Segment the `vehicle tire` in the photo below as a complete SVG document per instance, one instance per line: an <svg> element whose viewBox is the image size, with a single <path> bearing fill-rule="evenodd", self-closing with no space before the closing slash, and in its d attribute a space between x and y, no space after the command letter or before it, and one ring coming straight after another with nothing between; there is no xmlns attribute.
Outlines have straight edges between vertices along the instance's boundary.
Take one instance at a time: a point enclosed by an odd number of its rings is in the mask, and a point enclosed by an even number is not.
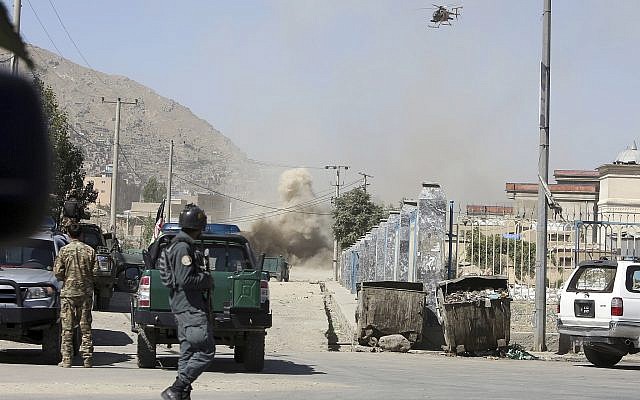
<svg viewBox="0 0 640 400"><path fill-rule="evenodd" d="M265 345L265 336L264 332L250 332L247 336L246 348L244 354L244 365L247 372L261 372L264 367Z"/></svg>
<svg viewBox="0 0 640 400"><path fill-rule="evenodd" d="M43 330L42 337L42 343L43 357L46 363L52 364L56 364L60 362L62 358L61 347L61 324L57 324Z"/></svg>
<svg viewBox="0 0 640 400"><path fill-rule="evenodd" d="M615 365L622 359L622 355L617 354L596 349L591 346L584 346L583 349L586 357L594 366L607 368Z"/></svg>
<svg viewBox="0 0 640 400"><path fill-rule="evenodd" d="M244 358L245 348L242 346L235 346L234 349L234 361L237 363L242 363L244 362Z"/></svg>
<svg viewBox="0 0 640 400"><path fill-rule="evenodd" d="M151 369L156 367L156 338L153 329L143 328L139 329L137 339L137 364L139 368Z"/></svg>

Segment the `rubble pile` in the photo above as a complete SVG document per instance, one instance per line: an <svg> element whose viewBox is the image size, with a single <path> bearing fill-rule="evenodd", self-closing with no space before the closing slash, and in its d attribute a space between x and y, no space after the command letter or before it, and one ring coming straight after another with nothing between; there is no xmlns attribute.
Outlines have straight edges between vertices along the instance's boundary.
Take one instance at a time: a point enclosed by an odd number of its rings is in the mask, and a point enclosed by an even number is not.
<svg viewBox="0 0 640 400"><path fill-rule="evenodd" d="M445 304L463 303L475 303L480 304L484 303L487 307L491 307L490 301L493 300L509 298L510 296L508 289L494 289L488 288L483 290L465 291L457 291L446 294L444 301Z"/></svg>

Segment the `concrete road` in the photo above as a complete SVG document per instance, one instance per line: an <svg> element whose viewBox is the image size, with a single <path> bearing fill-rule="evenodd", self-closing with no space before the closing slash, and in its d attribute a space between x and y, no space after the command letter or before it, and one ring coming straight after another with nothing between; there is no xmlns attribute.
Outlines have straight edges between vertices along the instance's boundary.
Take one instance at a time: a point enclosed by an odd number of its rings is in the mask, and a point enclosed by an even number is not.
<svg viewBox="0 0 640 400"><path fill-rule="evenodd" d="M638 391L636 381L640 364L623 363L614 369L599 369L581 363L455 358L434 354L417 354L321 352L295 355L269 355L263 374L247 374L234 362L230 353L220 355L210 371L203 374L194 387L193 399L332 399L543 399L638 399ZM118 354L110 352L97 352L96 358L97 367L92 369L77 368L63 369L55 366L37 365L40 356L36 350L23 349L3 352L0 356L0 398L5 399L158 399L160 391L172 381L175 375L175 357L169 355L163 359L166 368L151 370L141 370L136 368L133 354Z"/></svg>

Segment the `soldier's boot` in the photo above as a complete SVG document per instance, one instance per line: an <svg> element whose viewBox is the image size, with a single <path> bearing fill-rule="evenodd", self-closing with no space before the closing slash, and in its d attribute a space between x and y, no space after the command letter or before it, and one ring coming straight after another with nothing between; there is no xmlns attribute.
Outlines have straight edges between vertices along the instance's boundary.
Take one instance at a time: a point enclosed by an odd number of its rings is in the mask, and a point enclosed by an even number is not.
<svg viewBox="0 0 640 400"><path fill-rule="evenodd" d="M67 368L71 368L72 365L71 358L65 357L63 357L62 361L57 365L60 367Z"/></svg>
<svg viewBox="0 0 640 400"><path fill-rule="evenodd" d="M186 384L177 377L173 385L167 388L161 393L162 399L167 400L191 400L190 393L192 388L190 384Z"/></svg>
<svg viewBox="0 0 640 400"><path fill-rule="evenodd" d="M92 368L93 366L93 358L91 357L86 357L88 358L84 358L83 363L83 367L86 368Z"/></svg>
<svg viewBox="0 0 640 400"><path fill-rule="evenodd" d="M170 386L165 389L161 394L162 399L167 400L189 400L191 399L189 391L179 391Z"/></svg>

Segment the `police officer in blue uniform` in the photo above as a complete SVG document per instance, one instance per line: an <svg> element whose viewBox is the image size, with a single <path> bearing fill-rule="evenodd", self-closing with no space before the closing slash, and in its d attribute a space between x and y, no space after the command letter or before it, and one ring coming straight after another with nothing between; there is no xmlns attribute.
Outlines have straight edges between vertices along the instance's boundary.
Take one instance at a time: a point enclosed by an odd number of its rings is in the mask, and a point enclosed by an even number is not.
<svg viewBox="0 0 640 400"><path fill-rule="evenodd" d="M168 249L168 265L172 270L175 280L175 288L170 293L170 306L177 322L177 332L180 343L180 356L178 364L178 375L174 383L162 392L162 398L166 400L190 399L191 385L201 373L205 371L214 358L215 348L211 322L208 314L207 293L212 287L213 282L210 274L201 269L202 256L195 251L195 240L199 237L207 222L207 218L202 209L193 204L188 204L181 213L179 219L181 230L172 241Z"/></svg>

